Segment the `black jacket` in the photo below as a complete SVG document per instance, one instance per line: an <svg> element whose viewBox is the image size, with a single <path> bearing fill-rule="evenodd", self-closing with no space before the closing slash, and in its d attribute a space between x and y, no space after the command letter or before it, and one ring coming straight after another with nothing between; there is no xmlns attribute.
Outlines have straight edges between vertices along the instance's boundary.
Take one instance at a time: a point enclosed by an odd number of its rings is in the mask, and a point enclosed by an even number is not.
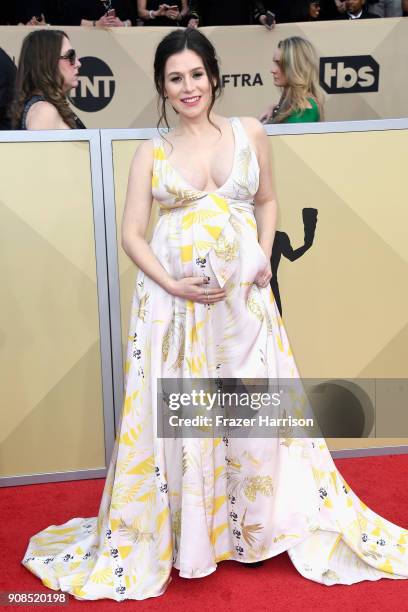
<svg viewBox="0 0 408 612"><path fill-rule="evenodd" d="M16 67L12 60L3 49L0 48L0 130L10 129L10 121L7 115L8 108L14 93L14 84L16 73Z"/></svg>
<svg viewBox="0 0 408 612"><path fill-rule="evenodd" d="M369 12L365 5L364 4L361 15L358 19L360 19L379 18L379 15L373 14ZM346 13L340 14L338 15L337 19L344 20L354 20L347 12Z"/></svg>

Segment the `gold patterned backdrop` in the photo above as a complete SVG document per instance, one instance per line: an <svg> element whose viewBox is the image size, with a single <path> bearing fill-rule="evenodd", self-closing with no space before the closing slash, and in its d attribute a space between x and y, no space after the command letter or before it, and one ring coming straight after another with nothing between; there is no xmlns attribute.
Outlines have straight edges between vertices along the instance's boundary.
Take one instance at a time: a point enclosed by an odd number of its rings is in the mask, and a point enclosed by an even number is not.
<svg viewBox="0 0 408 612"><path fill-rule="evenodd" d="M105 451L100 362L98 311L89 144L85 142L50 142L4 143L0 144L0 166L3 172L0 187L0 271L2 290L0 317L1 422L0 433L0 476L63 472L105 467Z"/></svg>
<svg viewBox="0 0 408 612"><path fill-rule="evenodd" d="M3 179L0 185L0 269L3 289L0 322L1 414L0 441L0 476L62 472L105 467L96 274L89 145L85 142L22 143L0 143L0 161ZM303 244L302 208L317 208L318 214L314 245L297 261L282 260L278 271L285 324L301 374L305 377L408 379L408 300L407 273L408 249L406 241L408 186L402 179L404 163L408 152L408 130L270 136L270 141L279 208L279 230L287 233L295 249ZM407 412L404 405L395 423L387 409L398 389L393 385L377 396L377 438L328 440L332 449L406 445L408 439L392 437L408 431ZM129 166L138 141L113 141L113 152L118 242ZM123 344L127 339L130 304L137 270L119 247L119 259ZM150 232L156 219L153 213Z"/></svg>
<svg viewBox="0 0 408 612"><path fill-rule="evenodd" d="M287 233L295 249L304 243L302 208L317 208L318 216L314 245L294 263L282 258L279 270L279 281L283 306L284 321L301 374L304 378L335 379L369 379L360 383L377 407L377 438L327 440L331 449L395 446L407 444L408 438L397 438L395 432L408 433L408 418L405 403L390 422L389 402L394 400L399 387L392 383L376 397L370 379L408 379L408 245L406 241L408 186L403 180L403 165L408 153L408 130L310 134L270 137L274 176L279 206L278 229ZM113 141L113 152L118 240L120 245L120 227L126 190L128 169L138 141ZM119 261L122 319L122 337L124 349L127 341L130 306L137 271L130 259L120 249ZM154 227L156 212L154 208L149 231Z"/></svg>

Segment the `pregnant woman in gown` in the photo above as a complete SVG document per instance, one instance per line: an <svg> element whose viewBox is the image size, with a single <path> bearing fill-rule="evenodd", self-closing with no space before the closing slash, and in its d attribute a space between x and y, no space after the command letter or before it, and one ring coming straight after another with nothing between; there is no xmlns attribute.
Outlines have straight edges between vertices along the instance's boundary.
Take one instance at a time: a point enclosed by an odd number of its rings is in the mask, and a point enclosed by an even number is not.
<svg viewBox="0 0 408 612"><path fill-rule="evenodd" d="M126 368L126 393L121 421L97 518L73 518L63 525L51 526L32 537L22 563L49 587L68 592L80 599L143 599L164 594L174 566L184 578L198 578L214 572L221 561L232 560L248 564L261 561L286 551L301 576L326 585L349 584L364 580L408 578L408 531L379 516L362 502L339 474L323 438L278 437L274 438L160 438L157 434L157 379L162 378L295 378L299 376L270 286L270 258L275 228L276 210L267 137L260 123L252 118L224 118L214 113L212 107L220 89L220 74L213 46L198 30L178 30L167 35L158 46L155 59L155 81L164 113L171 105L178 114L178 127L167 134L139 145L131 166L122 235L123 248L139 268L133 300ZM150 245L144 240L153 198L159 203L160 214Z"/></svg>

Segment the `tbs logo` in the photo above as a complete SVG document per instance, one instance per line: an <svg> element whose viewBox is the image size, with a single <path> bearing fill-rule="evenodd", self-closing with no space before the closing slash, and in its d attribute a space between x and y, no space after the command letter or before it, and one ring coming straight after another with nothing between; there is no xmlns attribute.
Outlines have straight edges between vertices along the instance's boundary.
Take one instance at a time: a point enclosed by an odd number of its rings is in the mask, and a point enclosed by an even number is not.
<svg viewBox="0 0 408 612"><path fill-rule="evenodd" d="M324 57L320 58L320 82L324 90L329 94L354 93L377 92L379 88L379 65L372 56L366 55L360 56L352 56Z"/></svg>

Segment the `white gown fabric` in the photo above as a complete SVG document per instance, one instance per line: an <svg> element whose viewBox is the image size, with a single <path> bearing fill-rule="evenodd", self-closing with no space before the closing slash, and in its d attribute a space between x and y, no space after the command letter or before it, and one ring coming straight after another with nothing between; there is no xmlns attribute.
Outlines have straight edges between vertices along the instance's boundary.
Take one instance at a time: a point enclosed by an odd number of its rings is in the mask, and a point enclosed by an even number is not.
<svg viewBox="0 0 408 612"><path fill-rule="evenodd" d="M62 525L48 527L32 537L22 563L50 588L69 592L79 599L143 599L163 594L168 586L173 565L186 578L202 577L215 571L219 562L232 559L245 563L267 559L285 551L302 577L327 585L350 584L364 580L408 578L408 531L386 520L368 508L349 487L337 469L324 440L288 437L252 439L216 438L161 439L156 436L156 380L161 377L239 377L287 379L299 377L284 328L270 288L259 289L253 282L258 271L265 266L266 258L258 243L252 200L258 188L259 168L256 156L239 118L232 118L235 146L233 169L224 185L213 193L201 192L189 185L169 163L161 139L154 140L153 194L162 209L151 243L152 250L173 278L203 274L210 277L210 286L226 286L227 299L210 306L172 297L139 270L133 300L126 368L126 394L121 423L107 477L98 517L75 518Z"/></svg>

